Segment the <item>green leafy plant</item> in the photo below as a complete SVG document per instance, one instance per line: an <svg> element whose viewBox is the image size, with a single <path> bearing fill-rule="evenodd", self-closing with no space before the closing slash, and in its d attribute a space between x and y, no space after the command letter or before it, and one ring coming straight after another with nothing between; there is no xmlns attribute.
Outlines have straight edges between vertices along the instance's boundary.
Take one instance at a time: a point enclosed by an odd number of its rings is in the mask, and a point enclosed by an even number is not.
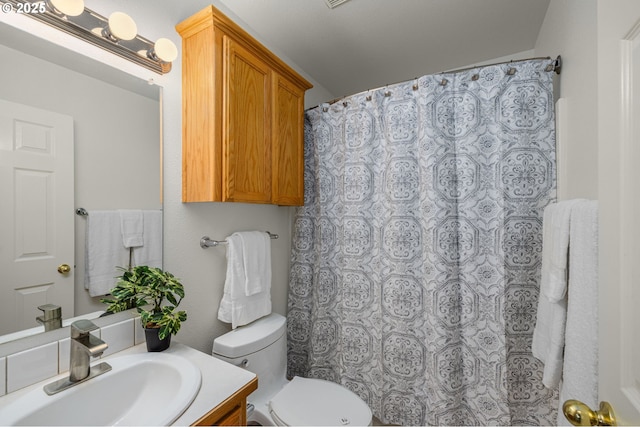
<svg viewBox="0 0 640 427"><path fill-rule="evenodd" d="M129 269L119 268L123 273L118 279L116 285L111 291L111 298L105 298L100 300L107 305L107 312L113 313L129 309L136 308L141 317L141 323L144 328L159 328L159 338L163 339L172 334L176 334L179 330L182 322L187 321L187 315L185 311L176 309L185 295L184 288L180 281L170 273L159 268L146 266L136 266Z"/></svg>

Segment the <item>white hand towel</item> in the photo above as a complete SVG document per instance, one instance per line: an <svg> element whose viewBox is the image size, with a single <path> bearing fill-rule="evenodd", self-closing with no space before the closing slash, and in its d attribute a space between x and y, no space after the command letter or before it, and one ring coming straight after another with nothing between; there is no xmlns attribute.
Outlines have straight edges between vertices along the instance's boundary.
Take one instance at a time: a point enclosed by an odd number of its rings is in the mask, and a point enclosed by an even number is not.
<svg viewBox="0 0 640 427"><path fill-rule="evenodd" d="M133 264L137 266L144 265L152 267L163 268L163 214L161 210L142 210L144 226L144 244L140 247L133 248Z"/></svg>
<svg viewBox="0 0 640 427"><path fill-rule="evenodd" d="M532 354L544 363L543 384L550 389L554 388L558 385L562 375L563 354L565 337L566 317L567 304L566 300L567 274L566 270L569 250L570 217L572 207L582 200L569 200L550 205L544 210L543 219L543 240L541 280L536 323L534 330L532 345Z"/></svg>
<svg viewBox="0 0 640 427"><path fill-rule="evenodd" d="M218 319L224 322L231 323L233 328L247 324L271 313L271 305L270 290L271 276L270 255L268 270L268 281L264 281L261 290L247 296L247 271L244 242L243 236L239 233L235 233L227 238L227 270L223 296L218 311ZM252 272L253 276L258 272Z"/></svg>
<svg viewBox="0 0 640 427"><path fill-rule="evenodd" d="M143 212L140 210L118 210L120 216L121 226L121 230L124 247L129 248L144 246L144 223Z"/></svg>
<svg viewBox="0 0 640 427"><path fill-rule="evenodd" d="M569 270L568 298L562 385L560 391L558 425L570 425L561 411L562 403L568 399L578 399L594 409L599 405L598 390L598 249L598 201L583 201L573 207L571 215L570 237L571 241Z"/></svg>
<svg viewBox="0 0 640 427"><path fill-rule="evenodd" d="M121 273L116 267L127 267L129 258L129 249L124 247L122 238L120 216L117 211L89 211L87 218L85 253L85 287L89 292L90 296L94 297L108 294L115 285L116 279Z"/></svg>
<svg viewBox="0 0 640 427"><path fill-rule="evenodd" d="M242 240L242 254L245 272L245 278L244 289L247 297L271 288L271 240L269 235L264 232L255 231L245 232L237 233Z"/></svg>

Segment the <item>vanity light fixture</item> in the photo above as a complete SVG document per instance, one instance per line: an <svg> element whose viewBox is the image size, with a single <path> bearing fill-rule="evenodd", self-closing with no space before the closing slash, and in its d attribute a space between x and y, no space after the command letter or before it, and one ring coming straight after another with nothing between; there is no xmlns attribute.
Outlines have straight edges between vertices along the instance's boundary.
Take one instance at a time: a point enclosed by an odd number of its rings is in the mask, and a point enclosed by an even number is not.
<svg viewBox="0 0 640 427"><path fill-rule="evenodd" d="M109 17L107 27L103 28L101 35L115 43L121 40L133 40L137 35L137 26L134 20L128 15L122 12L113 12Z"/></svg>
<svg viewBox="0 0 640 427"><path fill-rule="evenodd" d="M45 3L50 10L55 13L62 17L67 16L77 16L81 15L84 11L84 0L46 0Z"/></svg>
<svg viewBox="0 0 640 427"><path fill-rule="evenodd" d="M131 17L122 12L113 12L108 19L84 6L84 0L0 0L3 13L20 13L42 22L146 68L160 74L168 73L171 69L171 62L178 57L178 49L172 41L166 38L160 38L155 42L138 35L137 25Z"/></svg>
<svg viewBox="0 0 640 427"><path fill-rule="evenodd" d="M159 38L155 43L153 47L147 51L147 55L152 59L170 63L176 59L178 55L178 51L176 46L171 40L164 38Z"/></svg>

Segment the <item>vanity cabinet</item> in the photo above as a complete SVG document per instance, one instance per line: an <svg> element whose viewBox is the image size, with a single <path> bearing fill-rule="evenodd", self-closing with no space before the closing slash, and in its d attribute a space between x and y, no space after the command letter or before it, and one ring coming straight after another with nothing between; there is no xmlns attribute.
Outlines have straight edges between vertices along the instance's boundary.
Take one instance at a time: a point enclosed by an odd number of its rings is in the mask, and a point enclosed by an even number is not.
<svg viewBox="0 0 640 427"><path fill-rule="evenodd" d="M198 426L243 426L247 425L246 412L246 400L248 395L256 389L258 381L255 377L253 380L216 407L196 421L193 425Z"/></svg>
<svg viewBox="0 0 640 427"><path fill-rule="evenodd" d="M182 38L183 122L183 202L225 201L287 205L301 205L303 201L303 122L304 94L312 85L232 21L213 6L209 6L176 26Z"/></svg>

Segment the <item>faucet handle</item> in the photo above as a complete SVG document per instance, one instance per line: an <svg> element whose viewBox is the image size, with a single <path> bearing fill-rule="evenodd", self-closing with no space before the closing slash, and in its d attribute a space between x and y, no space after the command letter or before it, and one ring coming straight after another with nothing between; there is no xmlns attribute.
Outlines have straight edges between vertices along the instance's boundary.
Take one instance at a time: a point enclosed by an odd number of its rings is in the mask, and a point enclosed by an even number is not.
<svg viewBox="0 0 640 427"><path fill-rule="evenodd" d="M94 323L89 320L85 319L81 319L76 321L71 324L71 338L78 338L88 333L99 328Z"/></svg>
<svg viewBox="0 0 640 427"><path fill-rule="evenodd" d="M46 304L36 307L40 310L44 312L42 317L44 321L52 320L61 318L61 307L57 305L51 304Z"/></svg>

